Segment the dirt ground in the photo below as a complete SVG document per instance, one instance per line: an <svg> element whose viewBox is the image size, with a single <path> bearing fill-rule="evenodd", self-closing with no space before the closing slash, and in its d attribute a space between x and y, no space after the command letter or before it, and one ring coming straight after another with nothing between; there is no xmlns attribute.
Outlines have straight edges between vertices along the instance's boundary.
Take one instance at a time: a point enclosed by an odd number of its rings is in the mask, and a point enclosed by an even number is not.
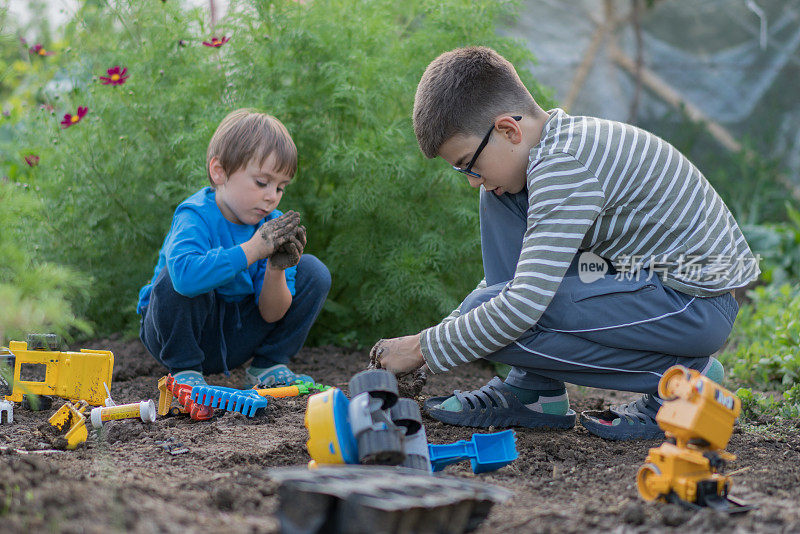
<svg viewBox="0 0 800 534"><path fill-rule="evenodd" d="M21 454L12 449L33 451L50 448L39 428L62 401L46 412L30 412L16 405L14 425L0 425L0 532L278 532L276 484L265 472L268 467L305 465L310 459L304 446L308 436L303 424L305 398L272 400L265 416L251 420L234 413L225 413L208 422L194 422L186 416L164 417L151 424L131 420L113 422L76 451ZM515 497L495 508L477 532L673 532L690 530L701 532L800 532L800 429L767 425L737 427L729 449L739 457L728 469L750 468L736 476L732 495L760 508L740 516L726 516L706 509L696 514L675 505L646 503L638 497L634 478L649 449L661 442L614 443L593 437L579 425L568 431L517 430L518 460L494 473L473 475L467 462L446 468L446 473L459 477L473 478L510 489ZM113 350L115 357L113 397L119 403L157 397L156 380L165 372L147 353L138 340L107 339L81 345L89 348ZM329 347L303 350L293 368L313 376L320 382L345 388L350 377L366 365L368 354ZM490 368L475 364L429 379L419 400L456 389L469 390L484 384L492 375ZM578 412L633 398L629 395L584 388L569 388L573 407ZM469 438L476 429L453 427L424 418L430 443L445 443ZM240 387L244 371L237 369L229 376L209 376L210 383ZM168 448L189 450L173 456Z"/></svg>

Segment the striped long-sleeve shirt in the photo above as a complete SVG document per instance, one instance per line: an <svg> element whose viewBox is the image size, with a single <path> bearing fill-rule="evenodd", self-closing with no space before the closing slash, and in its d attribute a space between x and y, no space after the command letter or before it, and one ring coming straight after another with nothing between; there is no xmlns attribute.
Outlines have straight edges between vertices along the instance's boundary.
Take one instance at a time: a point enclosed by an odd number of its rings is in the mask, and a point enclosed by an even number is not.
<svg viewBox="0 0 800 534"><path fill-rule="evenodd" d="M435 374L485 356L507 346L536 324L552 299L577 250L588 250L634 272L645 265L660 277L663 284L681 292L700 297L717 296L756 279L760 269L730 211L699 170L673 146L656 136L628 124L588 117L571 116L556 108L545 123L539 143L531 149L527 171L528 221L515 276L496 297L463 315L456 310L441 323L421 332L421 347L426 363Z"/></svg>

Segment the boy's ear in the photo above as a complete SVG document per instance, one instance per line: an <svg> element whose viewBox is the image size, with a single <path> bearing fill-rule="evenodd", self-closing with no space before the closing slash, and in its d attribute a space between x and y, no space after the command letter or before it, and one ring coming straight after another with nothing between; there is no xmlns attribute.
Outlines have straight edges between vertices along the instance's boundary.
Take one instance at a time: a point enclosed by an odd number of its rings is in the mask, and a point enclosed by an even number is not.
<svg viewBox="0 0 800 534"><path fill-rule="evenodd" d="M515 145L522 141L523 137L522 129L520 123L514 119L511 115L504 115L499 117L495 121L495 127L501 134L505 138Z"/></svg>
<svg viewBox="0 0 800 534"><path fill-rule="evenodd" d="M217 186L223 185L227 181L227 177L221 164L217 157L212 157L209 163L209 174L214 185Z"/></svg>

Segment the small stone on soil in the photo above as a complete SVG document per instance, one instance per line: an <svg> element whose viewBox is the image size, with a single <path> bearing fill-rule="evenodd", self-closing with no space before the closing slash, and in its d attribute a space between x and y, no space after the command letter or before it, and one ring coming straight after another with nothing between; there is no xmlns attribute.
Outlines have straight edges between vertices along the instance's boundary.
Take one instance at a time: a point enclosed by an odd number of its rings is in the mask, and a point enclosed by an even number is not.
<svg viewBox="0 0 800 534"><path fill-rule="evenodd" d="M664 525L671 526L678 526L683 524L689 519L691 514L681 506L669 504L664 506L660 509L662 516L662 521Z"/></svg>
<svg viewBox="0 0 800 534"><path fill-rule="evenodd" d="M633 525L642 525L645 521L645 513L643 508L641 504L629 504L623 509L622 514L622 518L625 523Z"/></svg>
<svg viewBox="0 0 800 534"><path fill-rule="evenodd" d="M230 489L226 487L221 487L212 494L212 500L216 507L221 510L232 510L234 506L235 498L234 492Z"/></svg>

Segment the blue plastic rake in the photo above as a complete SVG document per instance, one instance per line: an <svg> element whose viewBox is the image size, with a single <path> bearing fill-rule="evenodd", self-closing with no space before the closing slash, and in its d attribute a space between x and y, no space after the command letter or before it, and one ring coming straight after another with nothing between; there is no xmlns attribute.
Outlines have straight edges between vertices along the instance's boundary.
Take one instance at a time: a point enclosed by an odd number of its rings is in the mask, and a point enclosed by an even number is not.
<svg viewBox="0 0 800 534"><path fill-rule="evenodd" d="M268 399L259 395L255 390L241 390L227 387L206 385L204 386L193 386L190 398L195 402L199 404L229 411L234 411L243 414L248 417L253 417L259 409L268 407Z"/></svg>

